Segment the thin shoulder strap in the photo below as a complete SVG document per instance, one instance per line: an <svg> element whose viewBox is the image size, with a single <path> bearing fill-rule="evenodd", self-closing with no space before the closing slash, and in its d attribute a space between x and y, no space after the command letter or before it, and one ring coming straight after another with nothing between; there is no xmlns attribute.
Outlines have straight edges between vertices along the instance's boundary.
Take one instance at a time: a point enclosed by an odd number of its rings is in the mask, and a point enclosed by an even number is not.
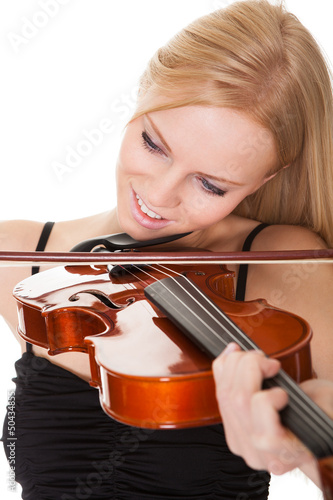
<svg viewBox="0 0 333 500"><path fill-rule="evenodd" d="M242 264L239 266L239 270L236 288L236 300L244 301L245 297L246 286L248 270L248 264ZM247 237L243 245L242 251L250 251L252 243L257 234L263 230L263 229L269 225L265 223L261 223L252 230Z"/></svg>
<svg viewBox="0 0 333 500"><path fill-rule="evenodd" d="M43 251L45 248L51 232L54 225L54 222L46 222L44 226L38 242L36 247L36 251ZM32 275L37 274L40 270L39 266L33 266L32 269ZM33 353L32 352L32 344L27 342L26 341L26 346L27 352Z"/></svg>
<svg viewBox="0 0 333 500"><path fill-rule="evenodd" d="M41 234L36 248L35 251L44 251L51 232L54 225L54 222L46 222L44 226ZM32 275L37 274L40 270L39 266L33 266L32 269Z"/></svg>

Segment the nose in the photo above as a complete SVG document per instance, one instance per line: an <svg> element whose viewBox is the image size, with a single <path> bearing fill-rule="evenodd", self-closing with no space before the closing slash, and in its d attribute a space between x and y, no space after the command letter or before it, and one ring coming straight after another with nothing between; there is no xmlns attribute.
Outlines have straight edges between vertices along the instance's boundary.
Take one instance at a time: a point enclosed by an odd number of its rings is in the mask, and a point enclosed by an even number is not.
<svg viewBox="0 0 333 500"><path fill-rule="evenodd" d="M172 167L166 172L162 173L161 172L152 179L147 186L146 196L147 202L153 208L175 208L180 204L183 194L184 184L184 180L178 171Z"/></svg>

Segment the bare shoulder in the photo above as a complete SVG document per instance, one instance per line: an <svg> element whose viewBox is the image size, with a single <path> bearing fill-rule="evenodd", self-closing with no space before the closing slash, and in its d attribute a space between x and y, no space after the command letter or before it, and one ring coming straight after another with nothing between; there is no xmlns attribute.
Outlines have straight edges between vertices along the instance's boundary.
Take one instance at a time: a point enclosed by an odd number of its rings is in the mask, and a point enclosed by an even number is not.
<svg viewBox="0 0 333 500"><path fill-rule="evenodd" d="M8 221L0 221L0 250L3 251L7 250L18 251L27 251L34 250L36 246L43 227L43 222L20 220L10 220Z"/></svg>
<svg viewBox="0 0 333 500"><path fill-rule="evenodd" d="M62 221L57 221L54 226L47 242L47 251L69 251L75 244L84 239L101 235L112 231L118 232L114 222L115 217L110 211L78 219ZM21 220L10 220L8 221L0 221L0 251L34 251L44 226L45 222Z"/></svg>
<svg viewBox="0 0 333 500"><path fill-rule="evenodd" d="M254 250L299 250L327 248L327 246L319 235L308 229L300 226L284 225L270 225L259 233L254 240L251 249Z"/></svg>
<svg viewBox="0 0 333 500"><path fill-rule="evenodd" d="M319 307L317 301L324 289L331 297L333 292L331 283L333 283L333 266L318 261L314 262L303 261L298 263L285 261L280 264L254 264L250 265L245 299L249 300L261 297L266 298L271 305L284 308L301 315L304 305L312 298L312 303ZM264 250L278 251L301 250L316 250L328 247L317 234L303 227L277 225L267 227L257 235L253 242L251 250L258 251Z"/></svg>
<svg viewBox="0 0 333 500"><path fill-rule="evenodd" d="M249 267L247 297L252 298L256 296L269 298L270 303L278 307L285 306L290 298L293 302L298 299L304 300L303 294L309 294L309 285L311 280L311 290L322 287L327 280L329 276L333 277L333 268L330 264L307 262L305 261L300 263L288 262L284 262L280 264L254 264ZM261 231L255 238L251 247L252 251L278 251L301 250L315 250L327 248L325 242L315 233L310 230L299 226L281 225L272 225ZM297 291L297 297L292 295ZM280 291L280 294L276 293L276 289ZM281 303L281 297L283 296L284 300Z"/></svg>

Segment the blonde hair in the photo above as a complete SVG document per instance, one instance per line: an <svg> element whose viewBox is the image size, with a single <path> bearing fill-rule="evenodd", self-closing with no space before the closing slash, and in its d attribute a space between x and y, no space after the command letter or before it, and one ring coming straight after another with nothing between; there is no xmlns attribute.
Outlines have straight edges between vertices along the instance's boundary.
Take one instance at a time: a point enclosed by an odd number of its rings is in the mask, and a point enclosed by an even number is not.
<svg viewBox="0 0 333 500"><path fill-rule="evenodd" d="M333 139L332 135L333 115L332 90L328 66L314 38L292 13L287 12L282 4L272 5L266 0L246 0L214 12L195 21L179 33L153 57L141 79L138 106L134 119L144 113L188 105L222 106L245 112L274 135L278 158L277 175L255 193L244 200L235 211L239 215L273 224L296 224L312 229L323 237L329 245L333 246Z"/></svg>

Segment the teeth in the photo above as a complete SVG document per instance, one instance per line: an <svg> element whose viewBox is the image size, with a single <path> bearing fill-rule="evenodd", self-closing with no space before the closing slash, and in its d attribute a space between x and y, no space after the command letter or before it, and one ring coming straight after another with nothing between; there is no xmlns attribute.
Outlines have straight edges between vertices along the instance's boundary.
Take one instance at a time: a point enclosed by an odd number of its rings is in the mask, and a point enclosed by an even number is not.
<svg viewBox="0 0 333 500"><path fill-rule="evenodd" d="M138 195L136 195L137 200L142 212L149 216L149 217L158 219L162 219L162 217L154 212L148 209L141 199L140 199Z"/></svg>

